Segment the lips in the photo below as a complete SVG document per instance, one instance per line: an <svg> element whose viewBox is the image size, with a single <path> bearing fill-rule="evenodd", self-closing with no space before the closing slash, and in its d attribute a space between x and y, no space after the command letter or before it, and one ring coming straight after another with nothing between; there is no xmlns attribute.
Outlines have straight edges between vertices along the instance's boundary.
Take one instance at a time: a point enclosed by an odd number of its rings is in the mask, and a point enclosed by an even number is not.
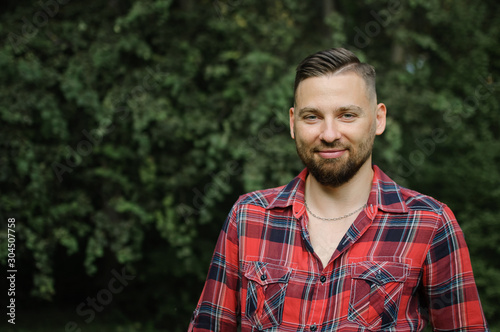
<svg viewBox="0 0 500 332"><path fill-rule="evenodd" d="M347 150L343 149L341 150L325 150L317 151L317 152L321 157L325 159L329 159L338 158L342 156L346 151Z"/></svg>

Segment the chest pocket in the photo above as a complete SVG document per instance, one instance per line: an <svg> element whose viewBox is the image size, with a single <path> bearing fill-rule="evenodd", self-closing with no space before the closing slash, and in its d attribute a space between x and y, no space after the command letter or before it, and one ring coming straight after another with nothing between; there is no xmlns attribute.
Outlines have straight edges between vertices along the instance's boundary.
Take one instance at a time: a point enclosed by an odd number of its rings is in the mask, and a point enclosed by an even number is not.
<svg viewBox="0 0 500 332"><path fill-rule="evenodd" d="M289 279L292 269L287 267L263 262L254 261L249 263L248 268L244 275L244 282L247 282L247 290L245 314L247 319L256 327L260 330L263 330L281 325L286 291Z"/></svg>
<svg viewBox="0 0 500 332"><path fill-rule="evenodd" d="M408 267L405 263L374 261L366 261L353 264L351 272L352 283L348 314L348 319L357 323L371 330L379 330L388 328L396 323L398 314L399 304L403 291L404 283L408 275Z"/></svg>

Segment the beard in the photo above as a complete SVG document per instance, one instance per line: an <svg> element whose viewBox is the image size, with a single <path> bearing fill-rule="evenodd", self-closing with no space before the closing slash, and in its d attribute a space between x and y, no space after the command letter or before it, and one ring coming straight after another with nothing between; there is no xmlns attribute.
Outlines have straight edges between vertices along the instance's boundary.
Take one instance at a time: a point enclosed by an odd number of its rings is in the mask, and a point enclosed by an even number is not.
<svg viewBox="0 0 500 332"><path fill-rule="evenodd" d="M319 146L310 148L297 138L296 142L296 147L298 155L312 176L322 185L330 187L338 187L346 183L354 177L362 166L364 165L371 155L375 137L374 131L363 141L356 148L351 145L344 145L339 141L335 141L331 143L324 142ZM343 155L337 158L327 159L322 158L316 153L326 149L346 149Z"/></svg>

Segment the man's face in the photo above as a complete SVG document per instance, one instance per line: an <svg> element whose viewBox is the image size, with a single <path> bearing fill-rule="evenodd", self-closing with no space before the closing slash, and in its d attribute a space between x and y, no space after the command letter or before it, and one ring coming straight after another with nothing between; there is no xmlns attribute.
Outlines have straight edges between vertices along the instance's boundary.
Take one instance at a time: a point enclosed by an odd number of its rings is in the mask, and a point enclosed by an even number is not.
<svg viewBox="0 0 500 332"><path fill-rule="evenodd" d="M364 80L355 73L349 72L341 74L308 78L301 82L296 90L295 107L290 108L290 117L291 137L295 139L298 155L316 180L323 185L331 187L337 187L347 182L365 165L371 166L371 154L375 136L381 134L385 128L386 109L384 104L376 105L376 101L369 98Z"/></svg>

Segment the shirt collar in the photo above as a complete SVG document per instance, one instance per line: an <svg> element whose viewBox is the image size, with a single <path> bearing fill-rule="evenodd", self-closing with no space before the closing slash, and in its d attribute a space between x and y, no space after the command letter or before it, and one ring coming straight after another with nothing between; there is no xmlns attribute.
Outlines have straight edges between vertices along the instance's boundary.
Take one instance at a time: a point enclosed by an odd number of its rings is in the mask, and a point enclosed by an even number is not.
<svg viewBox="0 0 500 332"><path fill-rule="evenodd" d="M371 192L368 201L368 206L372 205L385 212L402 213L407 213L408 209L401 190L402 188L384 173L380 168L373 164L374 175Z"/></svg>
<svg viewBox="0 0 500 332"><path fill-rule="evenodd" d="M401 192L401 187L391 179L377 166L373 164L374 176L372 182L372 189L368 201L368 205L373 212L374 209L392 213L407 213L408 209ZM293 212L296 218L300 217L305 211L304 199L305 187L305 182L308 172L306 167L301 173L279 191L276 197L267 207L267 209L280 208L284 208L289 206L293 206Z"/></svg>

